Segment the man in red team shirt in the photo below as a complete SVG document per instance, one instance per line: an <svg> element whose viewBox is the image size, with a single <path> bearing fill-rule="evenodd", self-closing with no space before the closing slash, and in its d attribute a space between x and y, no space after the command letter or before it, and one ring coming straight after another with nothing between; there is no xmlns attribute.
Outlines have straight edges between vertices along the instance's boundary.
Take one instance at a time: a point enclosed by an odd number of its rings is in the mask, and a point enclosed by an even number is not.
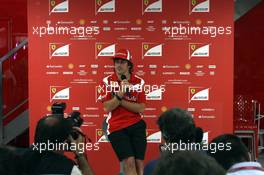
<svg viewBox="0 0 264 175"><path fill-rule="evenodd" d="M143 168L144 170L143 162L145 154L146 148L146 124L144 120L142 120L142 113L145 108L145 103L146 97L143 89L144 81L143 79L137 76L132 73L133 69L133 64L131 61L131 56L129 50L122 49L117 52L113 58L115 70L115 74L108 76L103 79L104 85L108 90L106 94L102 98L103 105L106 112L109 112L109 115L106 121L108 125L107 132L108 138L120 162L122 162L124 166L124 171L125 175L143 175Z"/></svg>

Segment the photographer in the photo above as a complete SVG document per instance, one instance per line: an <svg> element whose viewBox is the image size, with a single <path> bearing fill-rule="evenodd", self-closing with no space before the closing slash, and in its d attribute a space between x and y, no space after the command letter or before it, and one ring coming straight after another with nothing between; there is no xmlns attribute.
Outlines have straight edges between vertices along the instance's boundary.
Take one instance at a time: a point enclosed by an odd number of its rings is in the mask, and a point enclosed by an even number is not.
<svg viewBox="0 0 264 175"><path fill-rule="evenodd" d="M27 173L36 175L41 174L57 174L80 175L93 175L93 172L87 161L86 156L83 152L84 151L79 149L78 144L84 144L85 140L84 136L80 128L76 127L72 127L71 121L59 117L55 115L49 115L51 116L46 116L39 120L36 129L34 141L32 149L24 156L25 158ZM65 156L63 152L68 151L69 145L75 145L76 150L71 150L75 155L75 157L77 164L73 161ZM73 139L73 132L78 134Z"/></svg>

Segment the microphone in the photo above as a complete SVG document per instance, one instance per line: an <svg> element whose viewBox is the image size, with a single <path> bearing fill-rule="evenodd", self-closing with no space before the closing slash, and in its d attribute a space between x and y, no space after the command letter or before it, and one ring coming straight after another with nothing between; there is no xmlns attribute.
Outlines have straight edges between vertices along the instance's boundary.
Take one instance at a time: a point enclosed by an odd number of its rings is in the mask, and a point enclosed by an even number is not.
<svg viewBox="0 0 264 175"><path fill-rule="evenodd" d="M127 79L126 76L127 75L121 75L121 80L123 80Z"/></svg>
<svg viewBox="0 0 264 175"><path fill-rule="evenodd" d="M123 80L127 79L126 75L121 75L120 79L121 77L121 80ZM130 98L129 88L126 88L126 93Z"/></svg>

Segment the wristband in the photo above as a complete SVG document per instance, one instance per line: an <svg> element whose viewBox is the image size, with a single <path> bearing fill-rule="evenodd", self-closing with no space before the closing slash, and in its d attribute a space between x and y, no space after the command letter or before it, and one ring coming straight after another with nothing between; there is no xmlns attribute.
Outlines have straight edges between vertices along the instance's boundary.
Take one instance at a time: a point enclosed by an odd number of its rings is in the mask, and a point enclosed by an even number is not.
<svg viewBox="0 0 264 175"><path fill-rule="evenodd" d="M79 159L80 157L84 157L86 156L82 153L76 153L75 155L75 159Z"/></svg>
<svg viewBox="0 0 264 175"><path fill-rule="evenodd" d="M115 97L120 101L122 101L122 97L121 97L116 94L115 93Z"/></svg>

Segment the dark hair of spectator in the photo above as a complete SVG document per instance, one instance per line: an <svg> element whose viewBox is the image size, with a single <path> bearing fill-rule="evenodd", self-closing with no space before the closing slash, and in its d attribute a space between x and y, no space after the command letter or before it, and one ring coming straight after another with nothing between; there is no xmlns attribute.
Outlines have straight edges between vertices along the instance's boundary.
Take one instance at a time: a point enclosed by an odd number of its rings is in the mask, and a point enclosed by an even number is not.
<svg viewBox="0 0 264 175"><path fill-rule="evenodd" d="M208 154L211 156L215 158L218 163L224 167L224 169L228 170L233 165L237 163L248 161L250 161L248 151L245 145L240 138L232 134L224 134L226 135L221 135L215 138L211 141L211 143L220 144L229 144L231 148L231 150L223 149L225 150L219 150L215 153L212 153L209 149Z"/></svg>
<svg viewBox="0 0 264 175"><path fill-rule="evenodd" d="M3 175L22 175L23 169L21 157L15 154L14 150L12 150L8 148L4 147L0 147L0 174Z"/></svg>
<svg viewBox="0 0 264 175"><path fill-rule="evenodd" d="M178 108L174 108L162 113L157 122L158 125L162 133L162 135L166 142L172 143L179 143L181 139L182 144L183 143L188 143L195 142L196 140L196 128L193 120L191 114L186 111Z"/></svg>
<svg viewBox="0 0 264 175"><path fill-rule="evenodd" d="M154 171L153 175L225 175L225 170L212 158L206 155L199 152L185 151L178 151L173 154L169 153L163 155L159 161Z"/></svg>

